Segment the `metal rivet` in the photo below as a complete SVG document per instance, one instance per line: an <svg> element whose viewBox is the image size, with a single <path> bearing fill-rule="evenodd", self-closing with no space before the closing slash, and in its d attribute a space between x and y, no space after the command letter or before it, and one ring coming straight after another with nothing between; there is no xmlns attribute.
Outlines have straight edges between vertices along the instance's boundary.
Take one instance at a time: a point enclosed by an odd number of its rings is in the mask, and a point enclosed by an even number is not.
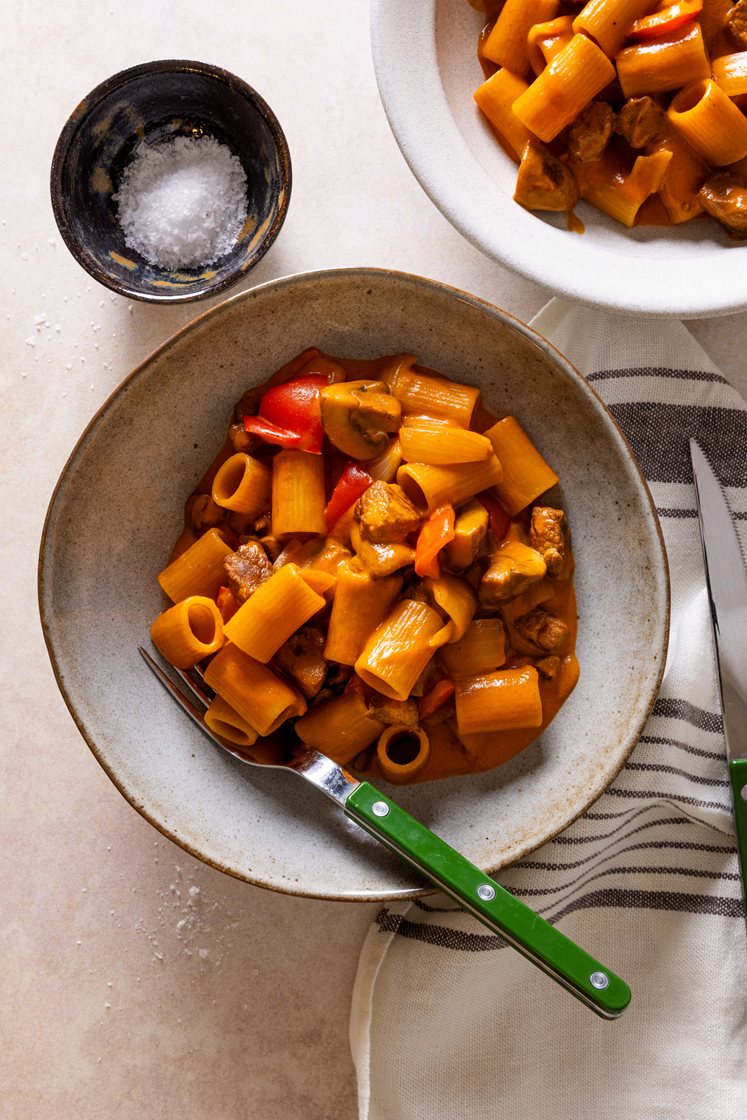
<svg viewBox="0 0 747 1120"><path fill-rule="evenodd" d="M608 976L604 973L599 971L593 972L590 977L590 982L594 988L601 990L605 989L609 986L610 980Z"/></svg>
<svg viewBox="0 0 747 1120"><path fill-rule="evenodd" d="M747 801L747 784L746 784L741 788L740 793L740 795L742 799L742 800Z"/></svg>
<svg viewBox="0 0 747 1120"><path fill-rule="evenodd" d="M382 801L377 801L372 804L372 812L378 817L385 817L389 812L389 806Z"/></svg>
<svg viewBox="0 0 747 1120"><path fill-rule="evenodd" d="M477 893L480 898L485 901L489 901L495 898L495 889L490 885L485 883L479 885L477 889Z"/></svg>

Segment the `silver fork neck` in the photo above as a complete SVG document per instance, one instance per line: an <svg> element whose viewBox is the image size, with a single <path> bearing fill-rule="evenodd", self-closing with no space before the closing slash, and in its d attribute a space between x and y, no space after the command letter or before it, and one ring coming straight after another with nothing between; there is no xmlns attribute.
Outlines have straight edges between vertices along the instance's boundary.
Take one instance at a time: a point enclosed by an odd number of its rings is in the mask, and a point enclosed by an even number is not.
<svg viewBox="0 0 747 1120"><path fill-rule="evenodd" d="M308 750L294 759L286 765L314 785L331 799L344 807L350 794L360 785L359 781L332 760L316 751Z"/></svg>

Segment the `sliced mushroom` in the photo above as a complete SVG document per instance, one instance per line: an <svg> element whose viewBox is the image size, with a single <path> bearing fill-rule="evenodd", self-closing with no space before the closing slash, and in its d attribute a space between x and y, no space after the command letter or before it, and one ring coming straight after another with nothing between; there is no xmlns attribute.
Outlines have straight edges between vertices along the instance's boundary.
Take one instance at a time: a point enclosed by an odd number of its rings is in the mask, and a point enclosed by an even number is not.
<svg viewBox="0 0 747 1120"><path fill-rule="evenodd" d="M326 435L334 446L352 458L360 460L369 460L381 453L387 447L389 434L398 429L401 417L401 407L399 401L392 395L384 382L352 381L326 386L320 391L322 421Z"/></svg>
<svg viewBox="0 0 747 1120"><path fill-rule="evenodd" d="M539 552L517 540L511 539L504 542L493 555L492 562L482 578L479 590L480 603L485 608L494 607L522 593L531 584L543 579L547 569L545 561Z"/></svg>
<svg viewBox="0 0 747 1120"><path fill-rule="evenodd" d="M362 567L372 579L382 578L392 574L401 568L414 563L415 555L415 550L406 544L397 542L375 544L362 538L358 523L354 522L351 528L351 542Z"/></svg>

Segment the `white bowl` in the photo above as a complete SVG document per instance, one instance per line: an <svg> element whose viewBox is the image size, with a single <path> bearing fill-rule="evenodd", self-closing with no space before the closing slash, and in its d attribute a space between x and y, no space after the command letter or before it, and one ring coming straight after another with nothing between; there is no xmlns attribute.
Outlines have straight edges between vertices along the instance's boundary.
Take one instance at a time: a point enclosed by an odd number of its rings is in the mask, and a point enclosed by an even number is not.
<svg viewBox="0 0 747 1120"><path fill-rule="evenodd" d="M132 805L170 838L210 864L256 884L286 892L338 899L396 898L422 889L412 872L341 815L327 799L291 774L247 767L210 742L172 702L136 653L164 602L156 578L182 526L183 504L223 441L228 417L239 396L309 344L350 357L416 352L425 364L482 388L488 408L517 415L558 472L575 544L581 675L577 689L539 741L493 772L392 790L394 797L486 870L506 866L564 828L603 792L632 750L655 697L664 663L668 613L667 568L654 508L629 448L602 402L552 346L510 316L466 294L430 281L380 270L348 269L289 277L240 294L209 311L168 341L129 376L93 419L66 465L49 508L40 557L40 600L43 629L60 687L75 720L98 760Z"/></svg>
<svg viewBox="0 0 747 1120"><path fill-rule="evenodd" d="M643 315L693 318L722 315L747 309L747 247L731 241L715 220L697 220L672 229L645 227L629 230L582 202L576 210L587 230L580 236L565 229L565 216L533 215L512 201L517 169L501 148L472 98L483 77L476 55L477 35L486 18L465 0L419 0L414 4L395 0L372 0L371 17L373 56L380 93L391 127L406 160L425 191L448 219L475 246L496 261L563 296L596 307Z"/></svg>

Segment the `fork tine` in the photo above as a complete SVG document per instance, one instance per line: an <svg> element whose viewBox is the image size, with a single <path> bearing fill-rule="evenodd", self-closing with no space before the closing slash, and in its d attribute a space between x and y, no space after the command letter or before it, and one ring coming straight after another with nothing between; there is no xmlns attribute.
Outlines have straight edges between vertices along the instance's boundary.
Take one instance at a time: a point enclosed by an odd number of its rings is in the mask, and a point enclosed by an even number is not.
<svg viewBox="0 0 747 1120"><path fill-rule="evenodd" d="M212 737L212 734L204 723L202 710L187 697L181 691L146 650L141 646L137 647L146 664L164 687L185 712L201 727L204 732Z"/></svg>
<svg viewBox="0 0 747 1120"><path fill-rule="evenodd" d="M204 704L205 708L209 707L214 696L199 684L184 670L176 669L178 675L194 696ZM202 682L203 677L201 672L196 672Z"/></svg>

